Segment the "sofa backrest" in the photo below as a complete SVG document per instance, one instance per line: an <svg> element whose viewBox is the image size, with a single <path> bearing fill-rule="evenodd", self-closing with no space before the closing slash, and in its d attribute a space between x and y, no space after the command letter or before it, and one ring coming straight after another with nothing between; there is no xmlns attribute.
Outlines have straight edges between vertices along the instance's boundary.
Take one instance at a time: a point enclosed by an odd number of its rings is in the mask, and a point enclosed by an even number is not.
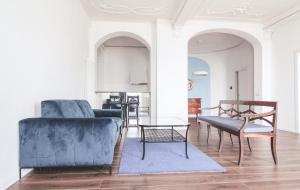
<svg viewBox="0 0 300 190"><path fill-rule="evenodd" d="M41 105L42 117L51 118L91 118L95 117L95 116L91 107L89 103L85 100L44 100L46 101L42 101Z"/></svg>

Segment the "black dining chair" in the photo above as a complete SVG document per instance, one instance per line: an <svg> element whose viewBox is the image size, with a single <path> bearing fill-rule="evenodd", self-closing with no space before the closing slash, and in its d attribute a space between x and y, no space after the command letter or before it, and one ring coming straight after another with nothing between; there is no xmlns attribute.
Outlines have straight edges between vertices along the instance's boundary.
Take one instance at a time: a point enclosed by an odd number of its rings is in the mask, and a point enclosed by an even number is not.
<svg viewBox="0 0 300 190"><path fill-rule="evenodd" d="M139 96L127 96L128 112L128 123L130 119L135 119L137 122L137 127L139 127L139 102L140 104Z"/></svg>

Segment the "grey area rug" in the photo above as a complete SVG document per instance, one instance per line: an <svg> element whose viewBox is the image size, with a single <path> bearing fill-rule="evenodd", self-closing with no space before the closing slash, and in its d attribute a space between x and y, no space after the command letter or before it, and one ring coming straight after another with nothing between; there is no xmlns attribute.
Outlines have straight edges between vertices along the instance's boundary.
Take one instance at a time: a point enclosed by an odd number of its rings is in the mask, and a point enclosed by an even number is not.
<svg viewBox="0 0 300 190"><path fill-rule="evenodd" d="M146 151L145 158L146 159L142 160L142 144L139 140L139 138L126 138L123 147L119 171L119 175L135 175L150 174L173 173L184 173L207 172L225 172L225 169L223 167L213 160L192 144L188 143L188 151L189 159L186 159L185 154L185 143L146 143Z"/></svg>

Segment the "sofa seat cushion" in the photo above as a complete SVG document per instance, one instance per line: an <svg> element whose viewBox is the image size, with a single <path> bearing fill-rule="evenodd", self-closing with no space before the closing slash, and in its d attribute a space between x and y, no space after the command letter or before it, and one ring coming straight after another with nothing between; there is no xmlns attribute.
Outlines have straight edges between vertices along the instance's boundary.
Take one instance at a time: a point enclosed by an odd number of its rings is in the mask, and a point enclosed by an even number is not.
<svg viewBox="0 0 300 190"><path fill-rule="evenodd" d="M100 117L103 118L112 119L117 126L117 130L120 131L122 128L123 122L121 118L117 117Z"/></svg>
<svg viewBox="0 0 300 190"><path fill-rule="evenodd" d="M234 119L230 118L215 116L199 116L198 119L205 122L209 123L214 126L221 128L228 129L232 130L236 132L239 132L244 122L243 120ZM253 123L249 123L244 132L248 133L263 132L271 132L273 131L273 127L271 126L267 126Z"/></svg>

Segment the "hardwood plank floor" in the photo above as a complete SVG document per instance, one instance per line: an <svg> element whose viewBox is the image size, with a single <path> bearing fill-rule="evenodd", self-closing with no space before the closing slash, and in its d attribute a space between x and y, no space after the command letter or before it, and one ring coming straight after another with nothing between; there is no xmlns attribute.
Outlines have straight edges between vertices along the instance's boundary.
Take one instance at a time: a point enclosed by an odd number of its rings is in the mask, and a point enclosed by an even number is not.
<svg viewBox="0 0 300 190"><path fill-rule="evenodd" d="M278 133L278 144L277 148L279 163L277 166L274 165L271 153L269 140L265 139L252 139L252 152L245 148L245 158L242 166L237 166L238 150L238 145L237 138L233 137L234 145L231 145L229 135L225 133L224 146L221 154L217 152L218 142L218 137L216 129L212 129L211 137L208 145L206 142L206 127L202 127L200 131L200 138L197 137L197 130L196 123L192 121L192 126L189 133L189 141L196 146L213 159L220 163L227 171L223 173L197 173L175 174L144 175L140 176L118 176L119 162L124 138L120 141L115 150L113 166L113 175L109 176L107 170L101 170L97 168L52 169L51 170L33 171L7 189L12 190L62 189L72 190L87 189L92 190L96 189L111 190L194 190L202 189L209 190L221 189L236 190L261 189L265 190L286 189L300 189L300 136L296 134L280 131ZM130 128L126 134L129 137L134 137L139 134L136 128Z"/></svg>

